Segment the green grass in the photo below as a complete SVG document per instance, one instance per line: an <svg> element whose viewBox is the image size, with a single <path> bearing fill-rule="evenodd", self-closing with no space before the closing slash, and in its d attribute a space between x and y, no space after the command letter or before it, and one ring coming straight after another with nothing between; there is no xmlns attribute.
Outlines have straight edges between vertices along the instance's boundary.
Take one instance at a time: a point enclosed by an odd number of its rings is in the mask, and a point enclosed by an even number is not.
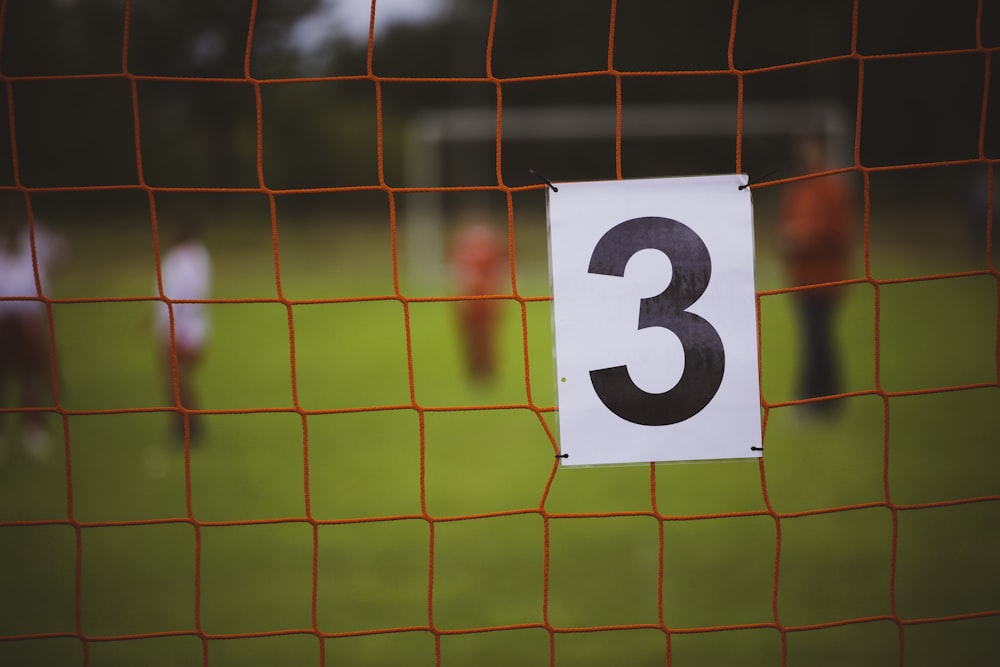
<svg viewBox="0 0 1000 667"><path fill-rule="evenodd" d="M552 479L553 450L539 417L528 409L450 411L438 408L554 403L549 303L506 304L500 374L495 387L472 386L462 374L450 304L386 300L338 303L238 303L213 306L214 340L198 379L205 408L241 412L206 416L207 441L189 455L168 440L166 412L121 410L164 406L164 383L140 321L151 306L144 302L57 304L54 309L64 408L100 413L49 418L54 438L64 446L46 464L35 464L14 448L0 468L0 521L40 522L0 528L0 636L51 635L0 643L0 665L189 665L320 665L422 665L474 665L548 665L551 649L557 665L664 665L667 637L658 629L619 629L614 626L658 623L662 608L672 665L779 664L784 650L789 665L897 665L900 635L907 665L987 664L999 651L1000 616L898 626L884 616L913 620L1000 610L1000 501L892 511L884 504L914 505L1000 494L1000 404L996 387L893 397L869 394L846 399L843 418L826 426L802 421L795 407L774 407L768 415L763 466L752 460L650 466L558 470ZM846 288L839 333L848 390L903 392L996 381L997 287L989 276ZM276 263L284 297L299 300L395 294L388 230L325 225L281 230L277 264L269 226L261 222L212 230L218 298L276 298ZM152 243L140 227L73 236L74 259L59 278L59 296L90 298L151 295ZM763 397L772 404L792 399L796 341L789 295L761 298ZM918 276L977 263L957 250L929 258L873 237L873 273L880 278ZM525 295L547 295L544 228L518 228L518 285ZM764 231L759 237L758 288L771 289L781 284ZM593 632L549 632L537 627L466 633L490 626L530 626L547 622L556 628L602 628ZM243 638L240 634L314 629L324 633L355 633L321 641L311 633ZM789 634L767 627L704 633L691 629L775 623L775 613ZM530 374L526 377L521 326L528 327ZM393 409L327 414L325 410L374 406ZM413 399L406 350L407 324L412 345ZM400 266L401 289L420 292ZM880 366L874 364L877 295ZM652 490L664 523L644 514L653 510Z"/></svg>

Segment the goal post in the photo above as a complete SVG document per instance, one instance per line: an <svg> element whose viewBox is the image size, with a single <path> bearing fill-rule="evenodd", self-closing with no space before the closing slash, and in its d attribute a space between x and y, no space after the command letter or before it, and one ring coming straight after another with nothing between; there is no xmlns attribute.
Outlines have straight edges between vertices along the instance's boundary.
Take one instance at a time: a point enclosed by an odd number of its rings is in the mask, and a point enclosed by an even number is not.
<svg viewBox="0 0 1000 667"><path fill-rule="evenodd" d="M614 141L618 136L618 109L613 106L558 105L552 106L503 108L500 126L496 107L433 108L416 116L407 126L404 150L404 186L422 190L419 196L411 197L404 211L403 236L410 280L439 289L445 280L446 210L443 197L453 179L444 158L445 150L462 144L495 142L498 130L503 141L531 142ZM763 138L779 140L804 133L817 133L825 138L833 169L852 165L853 120L839 102L830 100L801 100L746 103L742 106L742 129L738 128L740 110L735 102L688 102L623 106L621 113L620 139L666 141L679 139L736 140ZM558 173L545 175L558 181Z"/></svg>

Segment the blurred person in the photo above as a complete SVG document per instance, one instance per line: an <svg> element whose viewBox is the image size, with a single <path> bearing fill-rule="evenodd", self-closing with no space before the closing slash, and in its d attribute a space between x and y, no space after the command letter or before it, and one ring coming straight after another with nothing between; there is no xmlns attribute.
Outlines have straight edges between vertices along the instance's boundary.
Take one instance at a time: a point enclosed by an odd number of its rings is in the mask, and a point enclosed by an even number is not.
<svg viewBox="0 0 1000 667"><path fill-rule="evenodd" d="M795 182L785 188L780 205L779 236L781 253L790 286L801 287L839 281L848 278L854 238L858 224L851 190L841 175L828 175ZM840 364L835 342L836 311L842 296L841 288L830 286L794 291L800 338L800 356L797 393L801 399L834 395L842 392ZM801 173L818 173L830 169L825 143L821 136L809 134L795 138L793 148ZM821 416L834 416L838 410L837 401L821 401L809 404L809 412Z"/></svg>
<svg viewBox="0 0 1000 667"><path fill-rule="evenodd" d="M162 282L162 296L174 302L170 305L165 299L154 303L153 326L159 357L166 374L169 403L174 405L176 379L176 398L182 408L189 410L198 409L198 401L194 387L193 376L203 357L210 330L208 304L187 302L208 300L211 291L212 269L210 253L200 238L200 221L189 213L177 226L172 243L161 257L160 269ZM176 411L171 432L182 443L185 437L184 411ZM188 419L191 443L195 442L201 435L200 421L192 416Z"/></svg>
<svg viewBox="0 0 1000 667"><path fill-rule="evenodd" d="M37 219L31 225L23 213L23 205L12 199L5 202L0 209L0 395L8 378L12 378L16 386L17 404L21 407L39 407L42 403L44 394L51 389L53 362L50 355L48 312L44 302L36 299L49 292L51 272L65 258L65 239L40 225ZM39 411L22 412L20 438L27 453L36 460L43 460L49 452L49 439L44 423L44 413ZM5 433L0 423L0 458L6 453ZM13 299L7 297L35 297Z"/></svg>
<svg viewBox="0 0 1000 667"><path fill-rule="evenodd" d="M992 209L990 204L991 190L990 175L988 171L974 179L967 195L965 222L966 243L972 252L981 252L985 250L988 230L993 226L993 222L997 217L996 210L1000 199L997 195L996 183L993 184L993 196L995 200Z"/></svg>
<svg viewBox="0 0 1000 667"><path fill-rule="evenodd" d="M453 283L457 294L464 296L496 295L502 288L507 247L499 232L481 216L475 216L471 221L463 223L453 236L450 255L450 267ZM496 344L501 302L495 299L470 299L456 302L457 322L464 349L466 372L473 380L487 382L492 380L496 373Z"/></svg>

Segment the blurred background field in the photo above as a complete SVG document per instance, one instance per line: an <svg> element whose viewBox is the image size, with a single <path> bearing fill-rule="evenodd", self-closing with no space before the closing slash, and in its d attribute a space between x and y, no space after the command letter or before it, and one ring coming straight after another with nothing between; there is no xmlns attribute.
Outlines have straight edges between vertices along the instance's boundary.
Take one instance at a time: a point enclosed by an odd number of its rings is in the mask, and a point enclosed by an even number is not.
<svg viewBox="0 0 1000 667"><path fill-rule="evenodd" d="M63 408L98 413L65 417L65 449L39 465L15 451L0 469L0 521L37 522L3 529L0 629L7 635L54 635L0 643L3 664L80 664L84 646L60 632L129 640L88 642L88 665L199 664L205 649L211 664L317 664L321 643L310 631L340 635L325 639L326 664L435 664L435 627L443 664L549 664L549 633L543 628L596 630L554 634L556 664L664 664L666 647L663 631L615 627L666 623L673 664L777 664L782 640L772 624L796 627L787 644L788 664L894 664L902 631L908 665L934 665L962 655L964 664L986 664L996 652L997 616L901 627L894 622L991 611L1000 592L997 502L959 502L998 493L1000 419L995 387L889 398L871 394L849 398L841 421L817 426L798 419L794 405L769 410L763 463L740 461L553 471L553 447L534 408L554 407L549 301L505 304L499 382L489 388L470 385L462 373L450 302L408 302L415 404L409 396L404 303L395 298L388 220L278 219L280 281L287 300L389 296L385 299L291 305L252 302L276 297L274 237L266 221L231 218L212 221L207 239L216 263L216 298L247 301L213 305L214 339L198 380L206 410L239 411L207 416L207 440L186 452L168 437L166 412L121 410L164 406L162 379L141 321L149 301L55 304ZM994 380L997 283L989 276L973 276L880 286L881 384L886 391L910 391ZM125 221L95 233L69 226L74 258L59 277L57 292L67 298L144 296L151 294L152 245L148 224ZM760 298L764 400L772 403L792 400L794 332L786 294ZM915 232L871 261L875 276L919 276L941 267L971 271L986 260L957 236L926 246ZM850 286L840 333L849 391L874 391L874 286ZM548 288L544 219L515 219L516 281L523 295L546 295ZM771 244L772 194L757 192L758 291L781 286ZM62 443L62 420L51 415L52 435ZM434 410L511 404L522 408ZM706 634L697 628L751 626ZM846 625L810 630L808 626L839 621ZM893 509L945 501L955 505Z"/></svg>
<svg viewBox="0 0 1000 667"><path fill-rule="evenodd" d="M40 464L23 453L10 414L0 425L9 445L0 467L0 665L372 665L861 665L993 665L1000 650L1000 419L996 218L1000 148L1000 4L976 1L646 2L379 0L369 41L371 3L361 0L200 3L105 0L34 0L0 8L0 193L29 202L36 219L67 237L71 253L53 283L52 329L59 362L58 403L46 419L56 449ZM544 187L537 174L559 181L725 173L749 173L755 207L765 453L762 460L572 469L558 466ZM811 422L793 402L798 340L776 246L777 205L790 177L790 138L805 128L823 133L867 220L837 329L849 396L837 422ZM145 321L155 296L154 210L165 242L179 217L200 214L215 266L212 340L196 382L205 408L206 439L188 451L170 439L166 384ZM499 377L487 387L466 380L443 259L449 235L470 209L512 234L513 272L504 291Z"/></svg>

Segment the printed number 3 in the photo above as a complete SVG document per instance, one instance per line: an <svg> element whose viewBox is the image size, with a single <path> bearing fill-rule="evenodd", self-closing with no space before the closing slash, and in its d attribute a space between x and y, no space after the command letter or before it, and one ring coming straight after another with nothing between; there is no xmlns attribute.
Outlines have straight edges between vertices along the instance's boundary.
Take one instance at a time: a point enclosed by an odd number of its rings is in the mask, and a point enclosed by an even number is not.
<svg viewBox="0 0 1000 667"><path fill-rule="evenodd" d="M623 222L610 229L599 241L593 251L588 269L590 273L622 277L628 260L640 250L651 248L662 251L670 260L673 271L671 282L659 295L641 299L638 328L663 327L677 335L684 350L684 368L681 378L673 388L663 393L649 393L635 386L625 365L590 371L591 380L598 397L614 414L633 423L652 426L669 425L684 421L704 409L717 393L722 381L725 363L723 343L716 329L702 317L686 310L700 298L708 286L711 274L711 259L705 243L692 229L673 219L658 217L642 217Z"/></svg>

